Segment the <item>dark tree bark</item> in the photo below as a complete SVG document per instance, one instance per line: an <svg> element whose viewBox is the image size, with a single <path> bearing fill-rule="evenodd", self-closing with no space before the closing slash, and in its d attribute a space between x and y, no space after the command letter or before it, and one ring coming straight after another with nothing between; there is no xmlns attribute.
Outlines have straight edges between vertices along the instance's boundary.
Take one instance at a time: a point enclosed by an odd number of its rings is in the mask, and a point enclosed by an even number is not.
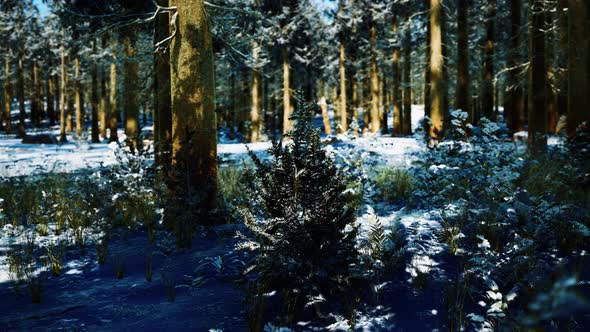
<svg viewBox="0 0 590 332"><path fill-rule="evenodd" d="M547 115L546 111L547 93L547 86L545 50L545 35L544 31L545 15L544 0L529 0L529 3L531 12L530 16L529 55L530 59L529 80L529 110L528 133L529 131L528 143L530 151L534 154L542 153L546 150L547 142Z"/></svg>

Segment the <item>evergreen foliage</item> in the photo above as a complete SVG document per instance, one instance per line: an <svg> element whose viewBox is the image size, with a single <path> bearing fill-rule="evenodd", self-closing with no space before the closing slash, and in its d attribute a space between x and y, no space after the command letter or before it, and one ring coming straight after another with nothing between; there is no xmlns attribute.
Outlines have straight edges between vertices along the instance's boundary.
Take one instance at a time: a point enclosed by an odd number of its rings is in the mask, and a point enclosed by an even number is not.
<svg viewBox="0 0 590 332"><path fill-rule="evenodd" d="M355 244L357 232L351 194L346 191L346 179L338 170L331 159L321 147L320 133L311 126L311 106L300 101L297 109L291 118L296 122L291 135L292 141L283 146L280 142L274 142L269 152L273 157L271 161L263 161L250 152L256 168L245 175L245 181L248 185L248 195L252 200L250 205L243 210L246 225L250 231L245 241L240 244L239 248L253 251L256 255L244 273L253 275L251 281L252 289L259 295L276 291L283 296L283 303L291 308L286 311L291 314L330 295L345 295L350 282L357 259Z"/></svg>

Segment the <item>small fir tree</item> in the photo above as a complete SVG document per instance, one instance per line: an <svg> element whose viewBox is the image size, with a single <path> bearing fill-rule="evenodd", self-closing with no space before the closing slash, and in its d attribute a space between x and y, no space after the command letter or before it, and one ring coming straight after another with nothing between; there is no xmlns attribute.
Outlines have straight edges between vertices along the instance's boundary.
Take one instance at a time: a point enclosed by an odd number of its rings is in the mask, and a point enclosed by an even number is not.
<svg viewBox="0 0 590 332"><path fill-rule="evenodd" d="M281 142L275 142L269 151L272 157L270 161L262 161L250 151L256 169L246 173L245 178L252 203L242 211L250 234L239 248L254 251L255 257L244 273L252 275L251 283L255 298L274 291L281 295L288 315L291 319L312 304L317 308L317 304L330 296L345 296L359 258L355 247L357 231L353 198L346 190L346 179L337 168L333 161L321 147L320 134L311 124L311 106L300 101L297 109L292 116L294 127L290 135L292 139L284 148ZM346 304L351 299L342 299ZM256 300L257 305L261 305L260 300Z"/></svg>

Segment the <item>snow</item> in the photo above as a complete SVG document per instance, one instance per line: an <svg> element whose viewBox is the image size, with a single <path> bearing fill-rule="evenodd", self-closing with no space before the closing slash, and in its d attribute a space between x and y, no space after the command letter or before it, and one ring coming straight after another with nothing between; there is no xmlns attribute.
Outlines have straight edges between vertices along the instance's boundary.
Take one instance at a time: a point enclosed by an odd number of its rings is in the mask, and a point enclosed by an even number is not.
<svg viewBox="0 0 590 332"><path fill-rule="evenodd" d="M98 266L92 242L86 249L68 248L61 276L48 278L44 283L42 305L31 305L26 288L16 294L12 288L13 275L8 270L7 253L14 244L24 242L24 228L7 225L0 232L0 296L4 299L0 305L0 326L23 330L41 327L48 329L130 330L171 330L186 329L204 331L219 329L226 331L246 331L243 315L243 293L213 271L206 272L213 278L201 278L193 269L207 262L221 267L231 261L226 255L235 255L231 237L227 237L227 226L215 228L197 238L191 251L178 251L173 248L175 242L164 234L157 234L158 246L149 246L145 232L136 232L129 235L115 234L109 248L109 258L105 267ZM416 291L412 283L423 275L436 280L429 290L431 294L444 285L442 256L446 249L439 239L441 228L440 217L436 212L424 210L407 211L404 207L367 204L358 220L361 236L368 234L372 215L377 216L388 233L396 223L403 225L407 234L409 258L401 282L389 282L378 286L384 291L382 305L375 306L357 314L355 331L389 330L437 330L439 316L443 316L445 312L440 299ZM66 145L28 145L13 137L0 137L0 178L51 172L70 172L112 165L117 162L115 154L116 145L104 143L91 144L70 136ZM344 135L323 138L329 150L344 157L357 153L367 158L367 163L405 167L410 166L426 148L420 137L395 137L379 135L355 138ZM248 158L248 149L260 156L267 156L266 152L271 146L271 142L239 143L220 138L217 153L221 164L237 163ZM172 303L167 301L162 274L174 276L177 299ZM68 232L59 236L37 237L38 247L42 248L71 236ZM419 128L424 115L424 106L412 105L412 128ZM146 253L152 253L154 273L152 282L147 282L144 276ZM336 322L320 329L338 331L351 329L343 317L334 317ZM121 256L125 264L125 278L118 280L115 276L113 260ZM433 166L432 173L442 171L445 165ZM549 144L560 144L560 138L550 138ZM315 127L321 127L321 117L314 119ZM482 237L481 246L489 246L489 242ZM453 206L447 206L446 211L453 212ZM300 322L302 329L310 322ZM526 137L526 132L518 134Z"/></svg>

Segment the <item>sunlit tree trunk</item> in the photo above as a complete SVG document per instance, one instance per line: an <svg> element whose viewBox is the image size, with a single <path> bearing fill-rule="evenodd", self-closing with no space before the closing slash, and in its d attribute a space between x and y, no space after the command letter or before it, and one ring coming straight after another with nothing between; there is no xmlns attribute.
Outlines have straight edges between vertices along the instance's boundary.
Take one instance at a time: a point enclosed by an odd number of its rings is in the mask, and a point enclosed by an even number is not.
<svg viewBox="0 0 590 332"><path fill-rule="evenodd" d="M402 101L401 79L400 56L400 51L399 44L401 41L401 35L399 31L399 18L397 13L393 13L393 33L395 40L395 44L393 49L392 64L393 75L392 80L392 89L391 94L393 109L393 135L399 135L403 134L403 124Z"/></svg>
<svg viewBox="0 0 590 332"><path fill-rule="evenodd" d="M496 0L487 0L486 25L486 37L483 48L483 63L482 102L482 115L492 121L496 121L496 117L494 113L494 46L495 40L494 36L495 30Z"/></svg>
<svg viewBox="0 0 590 332"><path fill-rule="evenodd" d="M442 48L442 31L441 27L442 21L442 11L441 0L430 0L430 11L429 13L430 37L429 68L430 90L430 117L432 124L429 129L429 134L431 138L437 138L441 135L443 128L445 95L443 78L442 80L444 62Z"/></svg>
<svg viewBox="0 0 590 332"><path fill-rule="evenodd" d="M260 94L261 82L261 75L258 69L255 68L252 72L251 93L251 110L250 114L251 122L251 127L250 142L256 142L260 139L261 127L262 123L261 118L261 98ZM255 63L258 59L260 50L258 44L254 42L253 49L253 57Z"/></svg>
<svg viewBox="0 0 590 332"><path fill-rule="evenodd" d="M66 133L66 74L66 62L65 39L65 27L62 25L61 31L62 37L60 49L61 54L60 81L60 100L59 104L60 110L60 142L67 142Z"/></svg>
<svg viewBox="0 0 590 332"><path fill-rule="evenodd" d="M118 142L118 117L119 111L117 103L117 72L116 59L115 54L112 54L112 59L110 65L110 84L109 107L109 130L110 128L109 142ZM111 43L115 44L114 37Z"/></svg>
<svg viewBox="0 0 590 332"><path fill-rule="evenodd" d="M168 50L164 52L158 52L155 56L155 119L154 123L155 131L156 161L166 169L170 167L172 129L172 124L170 80L170 54ZM156 17L155 32L155 43L165 40L169 35L169 15L163 15L161 14ZM168 0L159 3L163 6L168 6Z"/></svg>
<svg viewBox="0 0 590 332"><path fill-rule="evenodd" d="M82 97L83 92L82 90L80 74L80 62L79 55L76 53L74 60L74 77L75 83L74 81L75 91L75 107L76 109L75 114L76 120L75 124L76 130L76 134L79 135L81 134L84 126L84 113L83 106L84 108Z"/></svg>
<svg viewBox="0 0 590 332"><path fill-rule="evenodd" d="M92 79L91 88L91 106L92 110L91 129L91 139L93 143L97 143L100 141L99 136L98 118L99 106L99 93L98 70L97 63L93 62L91 70L91 81ZM96 41L92 41L92 53L96 55Z"/></svg>
<svg viewBox="0 0 590 332"><path fill-rule="evenodd" d="M346 76L346 55L344 37L344 33L342 30L340 33L340 43L339 47L340 51L339 63L340 67L340 100L339 104L340 108L340 127L342 132L346 132L348 129L347 99ZM343 0L339 0L339 16L342 17L344 9L343 6Z"/></svg>
<svg viewBox="0 0 590 332"><path fill-rule="evenodd" d="M468 0L458 0L457 7L457 34L458 38L457 47L457 77L456 98L455 109L459 109L467 113L471 116L473 114L470 109L470 77L469 66L468 23L469 7ZM470 118L469 122L473 123L474 119Z"/></svg>
<svg viewBox="0 0 590 332"><path fill-rule="evenodd" d="M72 132L74 127L73 124L74 107L73 103L74 99L72 97L72 90L70 86L70 78L66 71L66 78L65 76L66 84L66 131L68 132ZM70 60L69 56L66 56L66 66L68 66L70 62Z"/></svg>
<svg viewBox="0 0 590 332"><path fill-rule="evenodd" d="M376 133L380 130L379 99L379 83L377 65L377 48L376 50L377 37L376 24L372 19L370 27L371 60L370 67L370 85L371 97L370 122L371 120L370 129L371 133Z"/></svg>
<svg viewBox="0 0 590 332"><path fill-rule="evenodd" d="M284 136L289 133L292 129L292 121L289 119L294 108L291 105L291 98L290 75L290 69L287 46L283 47L283 62L282 66L283 72L283 128L282 132Z"/></svg>
<svg viewBox="0 0 590 332"><path fill-rule="evenodd" d="M171 44L170 63L171 67L172 129L172 164L180 173L187 187L189 197L199 197L204 208L215 209L217 196L217 145L215 105L215 82L212 37L204 6L202 0L172 0L169 5L178 7L177 33Z"/></svg>
<svg viewBox="0 0 590 332"><path fill-rule="evenodd" d="M568 95L567 133L570 139L576 135L577 128L585 121L590 125L590 113L588 109L590 102L590 37L589 33L590 29L590 3L586 0L569 0L569 25L568 29L569 33L569 49L568 72L569 72Z"/></svg>
<svg viewBox="0 0 590 332"><path fill-rule="evenodd" d="M100 134L100 138L103 140L107 138L108 117L109 112L108 110L109 104L108 99L108 83L107 76L104 65L101 63L99 67L99 72L100 94L99 92L100 98L99 121L100 126L99 128ZM101 46L104 50L106 47L106 36L101 41Z"/></svg>
<svg viewBox="0 0 590 332"><path fill-rule="evenodd" d="M322 80L319 81L318 94L318 104L320 108L321 111L324 128L324 132L328 135L332 135L331 124L329 117L328 110L328 104L325 97L324 84Z"/></svg>
<svg viewBox="0 0 590 332"><path fill-rule="evenodd" d="M405 32L404 41L404 61L403 84L404 88L403 93L403 106L402 127L402 131L404 135L410 135L412 132L411 123L412 101L412 84L411 73L412 69L411 60L411 37L411 18L408 18Z"/></svg>
<svg viewBox="0 0 590 332"><path fill-rule="evenodd" d="M529 60L530 64L529 73L529 98L528 145L532 153L539 153L546 150L547 140L547 115L546 111L547 93L547 85L545 51L545 34L544 29L545 15L544 0L529 0L531 13L530 17L529 50Z"/></svg>

